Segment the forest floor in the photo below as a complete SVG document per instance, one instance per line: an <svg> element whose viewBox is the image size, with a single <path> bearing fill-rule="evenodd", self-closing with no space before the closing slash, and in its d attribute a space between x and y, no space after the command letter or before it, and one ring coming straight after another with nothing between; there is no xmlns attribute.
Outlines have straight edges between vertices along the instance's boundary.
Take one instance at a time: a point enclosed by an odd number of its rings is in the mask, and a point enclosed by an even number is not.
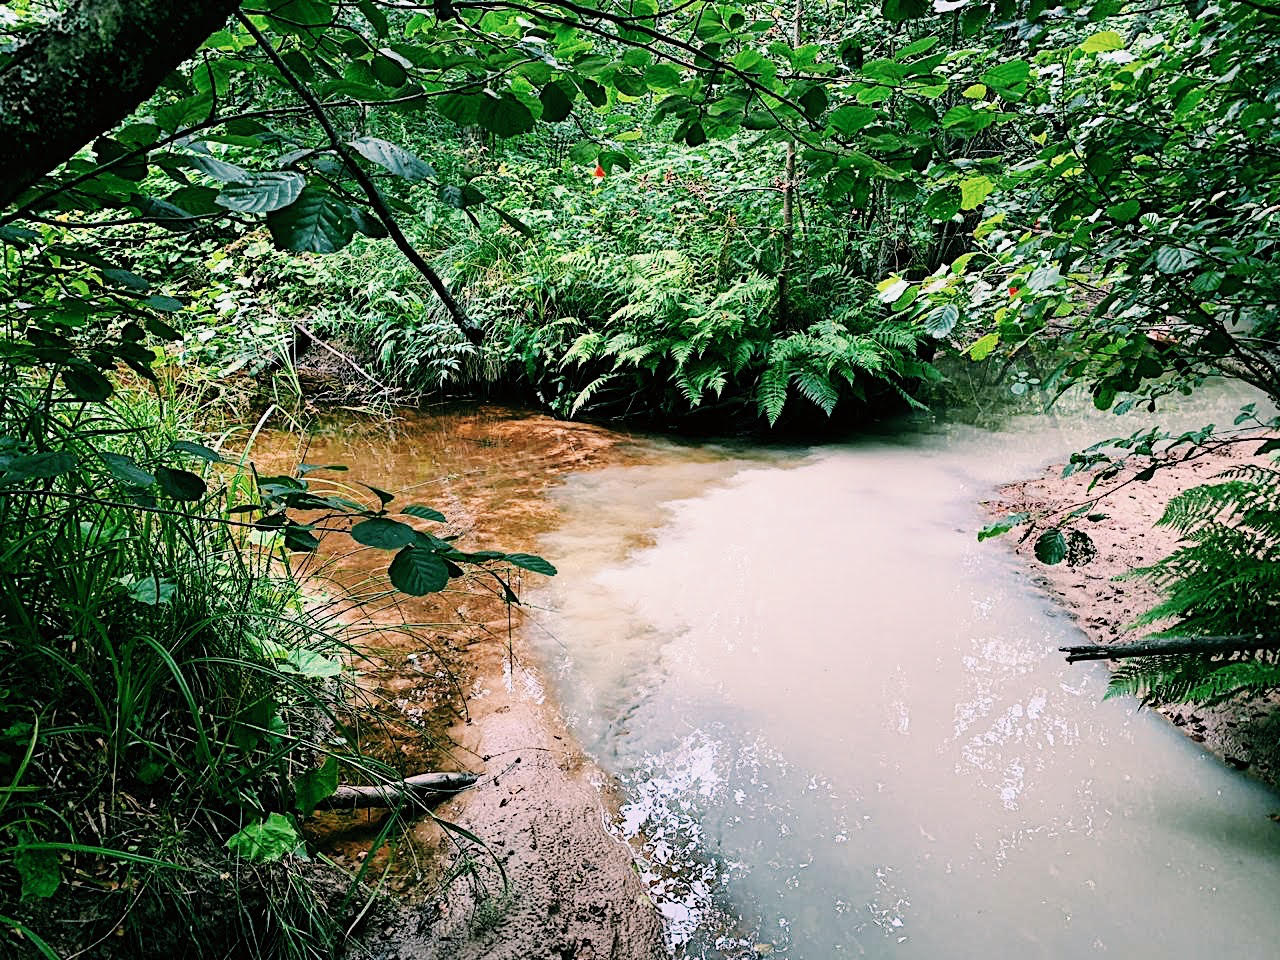
<svg viewBox="0 0 1280 960"><path fill-rule="evenodd" d="M1012 533L1005 537L1027 564L1035 581L1069 613L1089 642L1101 645L1137 640L1154 628L1131 629L1134 620L1156 605L1160 595L1145 581L1115 579L1131 570L1154 562L1174 551L1179 537L1171 529L1155 526L1170 498L1190 487L1209 482L1220 472L1248 462L1267 463L1269 458L1254 458L1251 445L1233 447L1157 472L1150 481L1127 484L1095 509L1107 518L1083 526L1097 548L1097 556L1086 564L1046 566L1033 556L1033 537L1017 544ZM1158 708L1174 725L1235 768L1244 770L1273 786L1280 787L1280 695L1266 698L1237 699L1211 707L1174 705ZM1061 463L1032 478L1004 485L987 506L993 517L1013 512L1052 513L1067 510L1097 494L1086 492L1094 474L1079 473L1063 478ZM1117 482L1130 478L1136 470L1117 477Z"/></svg>

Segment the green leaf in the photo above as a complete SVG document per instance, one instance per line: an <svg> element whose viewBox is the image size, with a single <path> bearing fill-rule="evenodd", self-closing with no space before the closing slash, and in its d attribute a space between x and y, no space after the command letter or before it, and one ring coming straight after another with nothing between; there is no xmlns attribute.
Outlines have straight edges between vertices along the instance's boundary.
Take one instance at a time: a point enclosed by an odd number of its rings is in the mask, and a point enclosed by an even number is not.
<svg viewBox="0 0 1280 960"><path fill-rule="evenodd" d="M205 445L191 441L174 441L170 446L171 451L187 454L198 458L210 463L220 463L225 461L219 452Z"/></svg>
<svg viewBox="0 0 1280 960"><path fill-rule="evenodd" d="M246 181L251 175L243 168L205 153L193 153L186 155L186 159L197 169L214 179L227 183Z"/></svg>
<svg viewBox="0 0 1280 960"><path fill-rule="evenodd" d="M176 298L162 295L156 295L146 299L143 304L155 310L167 313L172 313L183 309L184 304ZM166 339L180 339L179 335L175 335ZM164 327L167 332L173 328Z"/></svg>
<svg viewBox="0 0 1280 960"><path fill-rule="evenodd" d="M542 120L548 122L560 122L567 118L572 110L572 100L576 90L571 93L561 83L553 81L546 84L541 91L539 98L543 108Z"/></svg>
<svg viewBox="0 0 1280 960"><path fill-rule="evenodd" d="M947 303L934 308L927 316L924 323L924 329L928 334L936 339L941 339L946 337L953 331L959 318L959 309L955 304Z"/></svg>
<svg viewBox="0 0 1280 960"><path fill-rule="evenodd" d="M292 822L280 813L271 813L265 820L248 825L229 838L226 845L232 852L252 862L274 862L295 851L301 846L302 840Z"/></svg>
<svg viewBox="0 0 1280 960"><path fill-rule="evenodd" d="M920 18L930 11L931 6L928 0L883 0L882 13L885 18L894 22L901 22L912 19Z"/></svg>
<svg viewBox="0 0 1280 960"><path fill-rule="evenodd" d="M64 385L74 398L88 402L100 402L109 398L115 390L108 378L100 371L86 363L77 363L64 371L61 378Z"/></svg>
<svg viewBox="0 0 1280 960"><path fill-rule="evenodd" d="M350 146L366 159L407 180L438 180L438 174L432 166L409 151L391 142L375 137L364 137L349 142Z"/></svg>
<svg viewBox="0 0 1280 960"><path fill-rule="evenodd" d="M1178 273L1195 265L1198 260L1195 254L1181 248L1167 245L1159 248L1155 255L1155 264L1160 271L1167 274Z"/></svg>
<svg viewBox="0 0 1280 960"><path fill-rule="evenodd" d="M168 603L177 589L177 585L170 580L161 580L153 575L134 578L122 578L122 582L128 590L128 597L136 602L150 606L154 606Z"/></svg>
<svg viewBox="0 0 1280 960"><path fill-rule="evenodd" d="M104 452L100 455L112 476L121 481L140 487L149 487L155 483L155 477L150 473L142 468L129 456L114 453Z"/></svg>
<svg viewBox="0 0 1280 960"><path fill-rule="evenodd" d="M13 866L17 872L21 881L20 892L20 900L47 899L53 896L61 882L59 858L56 851L47 849L34 849L19 845L13 856Z"/></svg>
<svg viewBox="0 0 1280 960"><path fill-rule="evenodd" d="M244 213L266 213L286 207L297 199L304 189L305 179L302 174L286 171L255 174L240 182L229 184L218 193L215 203L227 209Z"/></svg>
<svg viewBox="0 0 1280 960"><path fill-rule="evenodd" d="M1138 216L1141 208L1140 202L1134 199L1130 199L1106 207L1107 215L1122 222L1130 222Z"/></svg>
<svg viewBox="0 0 1280 960"><path fill-rule="evenodd" d="M207 488L204 480L197 475L188 471L160 466L155 469L155 479L164 493L172 498L185 501L196 501L205 495Z"/></svg>
<svg viewBox="0 0 1280 960"><path fill-rule="evenodd" d="M499 137L510 137L529 132L534 127L534 118L529 109L520 101L509 95L505 94L497 97L483 96L476 120L480 126Z"/></svg>
<svg viewBox="0 0 1280 960"><path fill-rule="evenodd" d="M980 542L987 539L1003 535L1016 527L1026 523L1030 518L1029 513L1013 513L984 527L978 532L977 538Z"/></svg>
<svg viewBox="0 0 1280 960"><path fill-rule="evenodd" d="M924 205L924 212L933 219L946 221L951 219L960 211L962 200L962 194L956 186L946 186L937 190L929 196Z"/></svg>
<svg viewBox="0 0 1280 960"><path fill-rule="evenodd" d="M460 185L443 185L439 191L439 197L446 204L457 209L463 209L483 203L486 198L478 189L469 184Z"/></svg>
<svg viewBox="0 0 1280 960"><path fill-rule="evenodd" d="M1086 53L1106 52L1123 49L1124 45L1123 37L1115 31L1106 30L1093 34L1078 45L1078 49Z"/></svg>
<svg viewBox="0 0 1280 960"><path fill-rule="evenodd" d="M9 483L31 479L50 479L69 473L77 467L77 458L71 451L63 450L16 457L6 462L0 459L0 469L3 469L3 480Z"/></svg>
<svg viewBox="0 0 1280 960"><path fill-rule="evenodd" d="M286 32L300 32L300 28L320 27L332 23L333 15L331 4L322 0L269 0L263 5L267 15Z"/></svg>
<svg viewBox="0 0 1280 960"><path fill-rule="evenodd" d="M310 816L320 802L334 794L338 785L338 764L336 758L328 757L320 767L302 774L294 782L295 806L303 817Z"/></svg>
<svg viewBox="0 0 1280 960"><path fill-rule="evenodd" d="M515 566L548 576L555 576L557 572L556 568L542 557L523 553L505 554L504 560Z"/></svg>
<svg viewBox="0 0 1280 960"><path fill-rule="evenodd" d="M828 119L830 126L838 133L846 137L851 136L874 121L877 115L874 109L865 106L845 105L832 112Z"/></svg>
<svg viewBox="0 0 1280 960"><path fill-rule="evenodd" d="M815 84L808 89L799 97L798 101L806 116L812 120L819 118L825 111L828 105L828 97L824 88L820 85Z"/></svg>
<svg viewBox="0 0 1280 960"><path fill-rule="evenodd" d="M438 522L446 522L445 516L437 510L423 505L413 504L405 508L402 513L408 515Z"/></svg>
<svg viewBox="0 0 1280 960"><path fill-rule="evenodd" d="M267 225L277 246L283 249L299 252L332 253L347 245L354 235L355 227L347 205L330 196L325 190L307 186L290 206L270 213L267 218Z"/></svg>
<svg viewBox="0 0 1280 960"><path fill-rule="evenodd" d="M972 360L977 361L983 360L992 353L1000 341L999 334L993 332L982 337L971 345L968 352Z"/></svg>
<svg viewBox="0 0 1280 960"><path fill-rule="evenodd" d="M350 536L360 544L381 549L397 549L414 542L416 538L416 531L410 525L383 517L377 517L355 524L350 531Z"/></svg>
<svg viewBox="0 0 1280 960"><path fill-rule="evenodd" d="M1037 539L1034 546L1034 552L1037 559L1048 565L1055 565L1062 562L1066 558L1067 552L1067 546L1066 541L1060 529L1054 528L1041 534Z"/></svg>
<svg viewBox="0 0 1280 960"><path fill-rule="evenodd" d="M415 546L406 546L397 553L388 570L392 585L398 590L409 595L420 596L441 590L448 584L449 572L443 560L429 549Z"/></svg>
<svg viewBox="0 0 1280 960"><path fill-rule="evenodd" d="M966 179L960 182L961 201L960 206L962 210L974 210L983 203L994 189L994 183L987 176L979 176Z"/></svg>
<svg viewBox="0 0 1280 960"><path fill-rule="evenodd" d="M342 663L329 658L314 650L303 648L295 648L286 655L280 664L280 669L284 672L296 674L309 679L323 680L338 676L343 672Z"/></svg>
<svg viewBox="0 0 1280 960"><path fill-rule="evenodd" d="M1029 76L1030 70L1030 64L1024 60L1013 60L998 65L987 70L982 76L983 82L999 92L1011 91L1025 84Z"/></svg>

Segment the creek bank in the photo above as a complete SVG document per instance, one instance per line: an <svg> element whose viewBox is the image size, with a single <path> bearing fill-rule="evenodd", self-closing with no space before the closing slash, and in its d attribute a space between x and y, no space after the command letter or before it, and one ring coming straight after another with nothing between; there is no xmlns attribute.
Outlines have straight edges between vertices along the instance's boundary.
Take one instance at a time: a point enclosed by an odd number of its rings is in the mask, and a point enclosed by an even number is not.
<svg viewBox="0 0 1280 960"><path fill-rule="evenodd" d="M433 815L480 838L488 850L460 840L464 835L430 818L418 822L404 839L400 861L385 874L387 850L378 850L370 867L396 897L382 901L366 918L361 946L367 955L387 960L492 958L653 960L663 955L661 921L634 866L633 851L610 832L612 782L585 757L563 724L522 638L532 611L507 607L486 577L473 576L441 593L365 606L362 612L388 628L365 637L355 664L362 686L382 710L364 750L409 775L432 769L476 773L478 784L436 808ZM297 438L275 437L267 460L349 464L351 473L334 475L379 484L397 495L395 503L426 502L442 511L465 546L537 551L537 538L556 524L557 508L544 493L566 473L634 460L627 435L517 410L483 407L432 413L404 410L392 421L344 419L314 429L299 450ZM365 860L384 813L319 812L309 825L309 834L337 863L354 872ZM386 557L375 550L333 554L331 576L351 590L362 590L385 569Z"/></svg>
<svg viewBox="0 0 1280 960"><path fill-rule="evenodd" d="M1178 545L1178 533L1156 524L1170 499L1190 487L1212 482L1217 473L1248 463L1268 464L1271 458L1251 456L1252 444L1243 449L1228 447L1195 460L1162 469L1146 482L1132 483L1112 495L1097 508L1107 518L1082 525L1098 550L1092 561L1073 567L1064 563L1049 567L1034 558L1032 537L1018 544L1013 533L1005 538L1026 564L1034 582L1063 607L1091 643L1106 645L1136 641L1154 628L1131 629L1135 619L1156 605L1161 595L1146 581L1115 579L1135 568L1148 565L1171 553ZM1213 706L1168 705L1156 708L1177 727L1236 769L1245 770L1273 787L1280 787L1280 695L1237 699ZM1032 478L1003 485L995 498L985 504L993 517L1009 513L1058 514L1096 495L1086 490L1094 475L1082 472L1063 478L1061 463ZM1137 470L1121 473L1116 482L1129 479Z"/></svg>

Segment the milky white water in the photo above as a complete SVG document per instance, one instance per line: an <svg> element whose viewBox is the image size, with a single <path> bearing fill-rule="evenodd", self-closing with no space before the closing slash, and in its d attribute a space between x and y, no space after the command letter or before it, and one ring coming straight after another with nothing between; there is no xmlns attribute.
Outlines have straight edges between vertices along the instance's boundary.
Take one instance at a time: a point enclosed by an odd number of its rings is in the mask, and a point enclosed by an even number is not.
<svg viewBox="0 0 1280 960"><path fill-rule="evenodd" d="M978 544L979 504L1001 480L1020 479L1090 440L1138 427L1096 417L1062 423L1037 417L995 434L958 426L913 429L896 438L769 454L671 446L654 464L573 475L558 493L564 521L541 545L562 571L543 598L542 633L532 630L560 701L588 752L624 783L623 829L644 851L651 890L666 918L673 949L694 957L1072 958L1082 956L1244 958L1280 957L1280 826L1268 820L1280 797L1217 762L1155 714L1136 711L1133 701L1101 701L1108 673L1098 664L1065 665L1056 647L1080 639L999 542ZM1192 409L1188 424L1215 418Z"/></svg>

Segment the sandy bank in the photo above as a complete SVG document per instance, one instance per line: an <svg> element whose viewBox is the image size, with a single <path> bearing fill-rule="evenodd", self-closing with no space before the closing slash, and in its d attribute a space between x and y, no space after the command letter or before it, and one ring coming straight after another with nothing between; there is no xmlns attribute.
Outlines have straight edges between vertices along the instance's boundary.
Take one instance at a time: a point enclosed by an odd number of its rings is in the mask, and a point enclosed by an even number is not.
<svg viewBox="0 0 1280 960"><path fill-rule="evenodd" d="M396 894L372 908L361 931L358 954L388 960L515 960L649 960L663 955L661 921L633 865L632 850L611 833L610 782L578 749L545 691L536 666L525 655L519 607L505 607L491 578L471 575L442 593L370 604L364 615L389 627L362 640L355 666L372 701L380 705L361 748L408 775L433 769L468 770L481 776L478 785L435 809L436 815L481 839L486 851L427 818L413 826L391 865L385 848L376 852L371 877L383 875L382 890ZM424 502L443 511L464 547L535 551L538 536L556 524L556 509L544 493L566 473L629 460L627 436L591 426L492 407L441 414L406 412L391 424L340 422L312 434L304 454L310 462L351 464L351 477L395 491L399 502ZM365 862L382 816L364 812L319 814L308 826L313 839L342 866L353 871ZM373 550L333 555L332 577L353 591L380 577L387 557ZM287 448L275 454L286 462L296 452ZM510 584L523 593L518 576Z"/></svg>
<svg viewBox="0 0 1280 960"><path fill-rule="evenodd" d="M1082 566L1047 566L1034 559L1032 538L1018 545L1015 532L1003 538L1026 562L1035 582L1065 608L1090 642L1100 644L1128 642L1149 633L1128 629L1134 619L1154 606L1160 597L1148 584L1137 580L1116 581L1115 577L1168 555L1177 545L1177 533L1155 525L1169 499L1187 488L1211 481L1216 474L1247 461L1266 462L1250 456L1249 449L1231 449L1157 472L1153 480L1128 485L1096 508L1108 516L1103 521L1081 523L1097 547L1097 557ZM1280 697L1264 699L1237 700L1210 707L1173 706L1158 708L1175 726L1238 769L1244 769L1274 786L1280 786ZM1087 499L1091 473L1063 478L1061 463L1028 480L1008 484L986 505L993 516L1014 512L1055 513Z"/></svg>

